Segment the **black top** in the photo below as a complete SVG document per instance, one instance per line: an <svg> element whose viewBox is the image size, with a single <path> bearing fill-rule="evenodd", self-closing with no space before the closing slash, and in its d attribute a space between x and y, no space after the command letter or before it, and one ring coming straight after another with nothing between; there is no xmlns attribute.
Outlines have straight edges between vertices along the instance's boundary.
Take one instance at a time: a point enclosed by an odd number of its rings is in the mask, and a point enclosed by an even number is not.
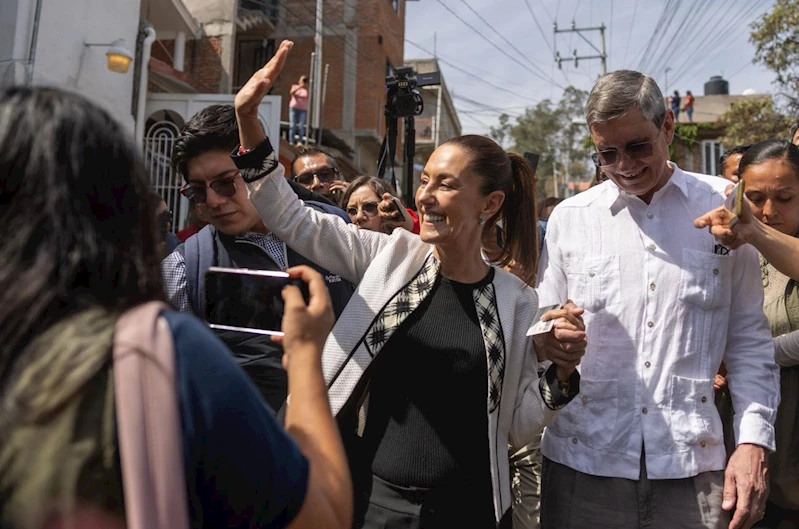
<svg viewBox="0 0 799 529"><path fill-rule="evenodd" d="M369 408L364 435L366 448L373 454L372 470L375 476L396 485L428 488L467 489L469 496L479 498L481 510L490 509L493 514L488 431L487 390L488 380L486 350L472 292L492 281L494 273L492 269L483 280L474 284L463 284L440 277L432 292L386 343L375 362L375 370L370 385Z"/></svg>

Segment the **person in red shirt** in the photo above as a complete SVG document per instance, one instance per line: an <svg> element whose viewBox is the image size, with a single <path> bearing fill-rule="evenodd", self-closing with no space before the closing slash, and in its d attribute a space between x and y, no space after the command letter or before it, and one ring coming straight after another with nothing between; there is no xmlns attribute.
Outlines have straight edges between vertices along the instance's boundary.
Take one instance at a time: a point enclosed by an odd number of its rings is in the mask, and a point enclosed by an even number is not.
<svg viewBox="0 0 799 529"><path fill-rule="evenodd" d="M694 97L691 92L687 90L685 98L685 105L682 110L686 112L688 118L688 122L693 122L694 101Z"/></svg>
<svg viewBox="0 0 799 529"><path fill-rule="evenodd" d="M209 223L203 218L195 206L193 202L189 201L189 208L188 225L183 229L176 233L177 237L181 242L185 242L189 238L197 233Z"/></svg>

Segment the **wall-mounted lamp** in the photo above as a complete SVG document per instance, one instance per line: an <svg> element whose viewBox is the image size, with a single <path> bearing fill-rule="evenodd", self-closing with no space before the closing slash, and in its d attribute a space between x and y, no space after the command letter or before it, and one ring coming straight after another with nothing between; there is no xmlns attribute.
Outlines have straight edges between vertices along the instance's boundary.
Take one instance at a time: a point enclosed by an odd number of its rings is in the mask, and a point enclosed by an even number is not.
<svg viewBox="0 0 799 529"><path fill-rule="evenodd" d="M126 48L124 39L118 39L110 43L83 43L87 47L100 46L109 48L106 54L107 58L107 66L110 71L118 73L127 73L134 58L133 54Z"/></svg>

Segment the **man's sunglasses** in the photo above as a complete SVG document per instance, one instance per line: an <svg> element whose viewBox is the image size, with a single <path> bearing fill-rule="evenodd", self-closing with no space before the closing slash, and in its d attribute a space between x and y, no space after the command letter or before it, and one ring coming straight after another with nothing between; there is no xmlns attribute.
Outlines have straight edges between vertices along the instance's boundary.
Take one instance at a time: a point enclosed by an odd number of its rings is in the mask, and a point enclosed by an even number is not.
<svg viewBox="0 0 799 529"><path fill-rule="evenodd" d="M227 198L233 197L236 193L235 179L235 175L215 180L208 184L188 184L180 190L181 194L194 203L199 205L207 202L207 188L211 188L217 195Z"/></svg>
<svg viewBox="0 0 799 529"><path fill-rule="evenodd" d="M305 186L309 186L313 184L314 178L318 178L321 183L331 183L336 179L339 173L338 169L330 167L322 168L315 171L305 172L294 177L294 180L300 184Z"/></svg>
<svg viewBox="0 0 799 529"><path fill-rule="evenodd" d="M630 158L634 160L644 159L652 156L655 143L662 129L662 126L654 140L627 145L624 149L624 153ZM604 167L616 164L620 158L619 150L614 148L592 153L591 157L594 163L598 167Z"/></svg>
<svg viewBox="0 0 799 529"><path fill-rule="evenodd" d="M349 207L345 210L351 217L355 217L359 211L363 211L366 216L370 217L374 217L378 212L378 202L368 202L363 204L360 208L356 207Z"/></svg>

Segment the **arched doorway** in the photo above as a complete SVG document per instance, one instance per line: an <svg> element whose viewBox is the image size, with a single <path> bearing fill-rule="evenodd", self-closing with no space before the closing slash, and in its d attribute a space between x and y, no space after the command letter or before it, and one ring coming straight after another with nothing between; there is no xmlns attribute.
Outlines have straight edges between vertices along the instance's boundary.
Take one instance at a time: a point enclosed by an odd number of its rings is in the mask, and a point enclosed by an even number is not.
<svg viewBox="0 0 799 529"><path fill-rule="evenodd" d="M176 112L169 110L161 110L152 114L148 119L145 127L144 146L144 156L149 178L149 186L162 197L172 213L172 221L173 231L178 231L185 226L188 210L188 202L179 192L183 185L182 178L173 171L171 165L171 154L175 141L184 122L183 118Z"/></svg>

